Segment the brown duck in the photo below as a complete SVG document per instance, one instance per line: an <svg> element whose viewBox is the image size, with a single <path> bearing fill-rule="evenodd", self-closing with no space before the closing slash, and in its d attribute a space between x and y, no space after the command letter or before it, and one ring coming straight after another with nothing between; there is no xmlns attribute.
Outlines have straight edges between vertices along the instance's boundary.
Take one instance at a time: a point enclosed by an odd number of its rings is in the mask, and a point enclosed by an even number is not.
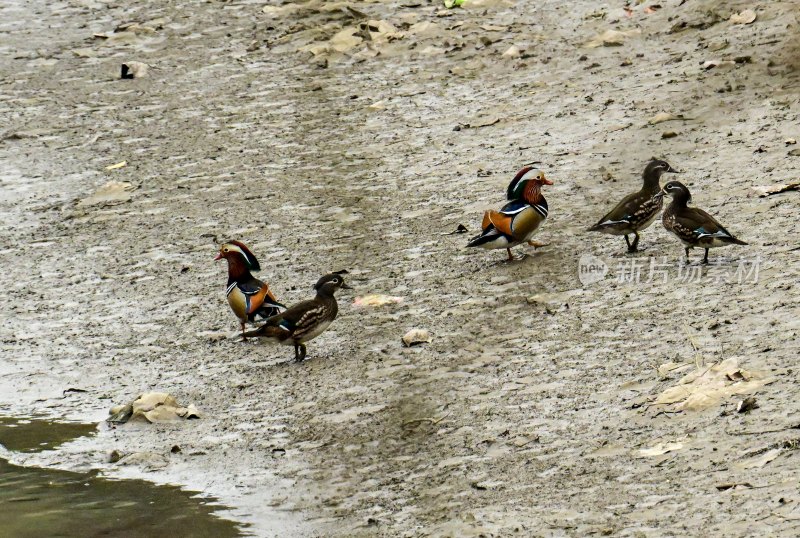
<svg viewBox="0 0 800 538"><path fill-rule="evenodd" d="M672 196L672 201L663 213L662 222L665 228L679 239L685 246L686 264L689 260L689 249L696 247L705 249L705 253L702 263L708 263L708 254L710 248L720 247L735 244L740 246L749 244L736 238L708 213L701 209L687 206L691 199L691 195L687 187L678 181L671 181L656 195L659 199L668 194Z"/></svg>
<svg viewBox="0 0 800 538"><path fill-rule="evenodd" d="M322 276L315 285L316 295L314 299L303 301L292 306L282 313L268 319L260 328L245 333L244 337L260 337L271 338L285 345L293 345L295 349L295 360L300 363L306 356L306 347L304 343L322 334L338 315L338 305L334 295L337 290L341 288L350 289L340 274L333 273Z"/></svg>
<svg viewBox="0 0 800 538"><path fill-rule="evenodd" d="M607 214L596 224L587 231L597 231L612 235L624 235L628 248L628 252L636 252L640 238L638 232L650 226L657 216L662 207L662 199L653 197L660 191L659 181L662 174L666 172L677 173L668 163L662 160L654 159L648 163L643 173L643 184L640 190L625 197ZM632 243L628 238L628 234L633 234L635 237Z"/></svg>

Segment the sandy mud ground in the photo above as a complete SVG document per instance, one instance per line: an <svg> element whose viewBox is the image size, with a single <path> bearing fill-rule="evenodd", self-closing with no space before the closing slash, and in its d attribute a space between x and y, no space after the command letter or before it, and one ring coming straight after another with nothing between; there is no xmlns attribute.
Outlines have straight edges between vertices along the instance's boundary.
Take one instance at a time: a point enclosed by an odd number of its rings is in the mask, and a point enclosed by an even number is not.
<svg viewBox="0 0 800 538"><path fill-rule="evenodd" d="M201 420L176 424L103 426L96 439L75 443L40 464L105 468L109 474L179 482L216 495L262 536L797 536L800 532L798 346L800 323L797 191L759 198L750 187L797 182L800 160L786 140L800 137L800 39L797 2L671 0L626 6L623 2L475 1L453 11L427 1L267 3L253 0L136 2L19 0L0 6L1 244L0 409L100 421L110 408L149 390L167 391L204 412ZM251 246L278 298L291 303L311 296L311 283L328 270L347 269L354 291L340 293L340 318L309 347L309 360L297 366L289 348L240 341L224 298L225 268L214 261L214 237L241 239ZM679 268L682 246L657 223L643 233L643 252L627 256L622 239L583 231L624 195L639 188L642 167L651 156L665 157L682 175L696 202L751 245L712 251L712 266ZM506 184L523 163L537 161L555 185L545 188L551 215L536 238L553 243L514 263L503 262L504 252L466 251L466 235L444 235L463 223L474 234L484 209L501 205ZM401 297L401 304L356 309L353 300L371 292ZM399 338L414 326L431 331L430 344L404 349ZM134 60L151 66L143 79L119 80L120 64ZM105 462L111 449L147 454L128 467ZM609 269L601 280L578 277L581 258ZM758 15L751 24L734 24L729 18L749 7ZM109 200L96 195L109 180L123 183ZM737 401L754 395L759 408L737 414Z"/></svg>

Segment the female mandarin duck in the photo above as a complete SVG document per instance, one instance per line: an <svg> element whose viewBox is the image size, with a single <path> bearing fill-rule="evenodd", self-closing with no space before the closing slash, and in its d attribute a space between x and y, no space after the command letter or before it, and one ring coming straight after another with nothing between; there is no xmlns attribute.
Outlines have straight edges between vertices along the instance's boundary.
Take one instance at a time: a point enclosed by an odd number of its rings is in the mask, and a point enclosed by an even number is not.
<svg viewBox="0 0 800 538"><path fill-rule="evenodd" d="M663 213L662 222L665 228L677 237L684 244L687 264L690 249L695 247L704 248L706 252L702 263L708 263L708 257L709 249L733 244L742 245L747 245L747 243L736 238L708 213L699 208L687 207L691 199L691 195L687 187L678 181L671 181L655 196L659 199L668 194L672 196L672 201Z"/></svg>
<svg viewBox="0 0 800 538"><path fill-rule="evenodd" d="M466 247L477 247L487 249L496 249L505 248L508 253L508 261L515 260L511 248L526 242L531 246L538 247L547 245L529 240L548 216L548 205L541 191L541 185L553 185L540 170L527 166L519 171L509 185L507 191L508 202L499 211L489 210L485 212L482 223L482 233L469 241Z"/></svg>
<svg viewBox="0 0 800 538"><path fill-rule="evenodd" d="M272 338L285 345L294 345L295 351L295 360L300 363L306 356L306 347L304 343L323 333L336 317L338 313L338 305L334 295L339 288L352 289L344 281L340 274L325 274L315 285L316 295L314 299L303 301L290 307L284 312L267 319L264 325L256 330L246 332L245 337L261 337Z"/></svg>
<svg viewBox="0 0 800 538"><path fill-rule="evenodd" d="M245 323L254 321L257 315L263 318L267 318L278 314L286 308L278 302L266 283L254 277L250 271L260 271L260 264L246 245L238 241L230 241L221 245L219 253L214 260L226 259L228 264L228 279L226 293L228 302L235 315L239 318L243 335L245 338Z"/></svg>
<svg viewBox="0 0 800 538"><path fill-rule="evenodd" d="M596 224L587 231L597 231L613 235L624 235L628 248L628 252L636 252L640 238L638 232L648 227L656 218L662 207L662 199L653 197L660 191L659 181L662 174L666 172L677 173L668 163L662 160L654 159L648 163L643 173L643 184L640 190L625 197L607 214ZM632 244L628 237L632 233L635 237Z"/></svg>

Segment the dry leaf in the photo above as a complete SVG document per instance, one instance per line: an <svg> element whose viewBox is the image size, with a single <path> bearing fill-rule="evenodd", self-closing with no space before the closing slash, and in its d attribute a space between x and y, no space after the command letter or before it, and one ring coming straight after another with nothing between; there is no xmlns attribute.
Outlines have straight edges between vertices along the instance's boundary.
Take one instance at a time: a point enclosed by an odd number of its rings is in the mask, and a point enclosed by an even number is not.
<svg viewBox="0 0 800 538"><path fill-rule="evenodd" d="M376 307L400 303L404 300L402 297L393 296L378 294L370 294L362 297L357 297L354 301L353 305L357 307Z"/></svg>
<svg viewBox="0 0 800 538"><path fill-rule="evenodd" d="M104 169L108 171L118 169L127 166L127 161L123 161L112 165L106 166Z"/></svg>
<svg viewBox="0 0 800 538"><path fill-rule="evenodd" d="M743 469L746 469L762 467L773 461L782 453L782 449L776 448L768 451L759 457L750 459L746 461L735 463L736 467Z"/></svg>
<svg viewBox="0 0 800 538"><path fill-rule="evenodd" d="M147 64L135 61L133 61L121 64L121 79L134 79L146 77L149 67Z"/></svg>
<svg viewBox="0 0 800 538"><path fill-rule="evenodd" d="M174 397L167 393L152 392L142 394L131 404L113 407L110 412L111 416L106 420L110 422L123 423L139 418L151 423L166 422L173 422L182 419L194 419L201 418L194 404L184 408L178 404Z"/></svg>
<svg viewBox="0 0 800 538"><path fill-rule="evenodd" d="M683 120L685 119L683 115L677 115L665 112L660 112L647 121L649 125L655 125L664 122L676 120Z"/></svg>
<svg viewBox="0 0 800 538"><path fill-rule="evenodd" d="M732 24L749 24L755 21L757 16L755 12L751 9L747 9L739 13L735 13L731 15L730 20Z"/></svg>
<svg viewBox="0 0 800 538"><path fill-rule="evenodd" d="M700 368L688 374L681 379L676 386L666 389L655 400L654 405L673 405L675 410L695 411L705 409L717 404L723 399L733 395L750 394L774 380L765 378L756 372L750 372L739 368L736 358L730 358L709 367ZM738 381L731 381L740 375L743 377Z"/></svg>
<svg viewBox="0 0 800 538"><path fill-rule="evenodd" d="M462 224L458 224L457 228L454 231L450 232L443 233L442 235L452 235L466 233L468 232L468 229Z"/></svg>
<svg viewBox="0 0 800 538"><path fill-rule="evenodd" d="M628 37L641 34L641 30L637 29L626 31L608 30L597 36L584 45L589 48L594 48L602 46L621 46Z"/></svg>
<svg viewBox="0 0 800 538"><path fill-rule="evenodd" d="M93 49L89 48L80 48L72 50L73 54L77 57L82 58L92 58L98 56L98 52Z"/></svg>
<svg viewBox="0 0 800 538"><path fill-rule="evenodd" d="M262 8L262 12L273 18L281 18L300 10L303 6L300 4L288 3L282 6L273 6L269 5Z"/></svg>
<svg viewBox="0 0 800 538"><path fill-rule="evenodd" d="M392 25L384 20L371 20L360 25L361 30L368 32L369 38L374 44L381 45L395 40L404 38L406 36Z"/></svg>
<svg viewBox="0 0 800 538"><path fill-rule="evenodd" d="M405 346L408 347L424 343L428 343L431 341L431 337L428 331L423 329L411 329L402 337L402 341Z"/></svg>
<svg viewBox="0 0 800 538"><path fill-rule="evenodd" d="M775 194L790 191L796 190L800 190L800 183L790 183L786 184L780 184L768 186L754 186L750 188L757 193L759 197L764 197Z"/></svg>
<svg viewBox="0 0 800 538"><path fill-rule="evenodd" d="M521 56L521 51L518 46L514 45L511 45L502 55L503 57L510 58L516 58Z"/></svg>
<svg viewBox="0 0 800 538"><path fill-rule="evenodd" d="M420 34L430 34L437 33L441 30L440 26L435 23L428 21L422 21L412 25L407 30L409 34L419 35Z"/></svg>
<svg viewBox="0 0 800 538"><path fill-rule="evenodd" d="M331 38L329 43L332 50L339 52L345 52L359 45L364 39L353 34L358 33L358 29L354 27L346 28L340 31Z"/></svg>
<svg viewBox="0 0 800 538"><path fill-rule="evenodd" d="M735 489L740 487L753 488L752 484L744 482L745 483L730 483L720 484L715 487L719 491L725 491L729 489Z"/></svg>
<svg viewBox="0 0 800 538"><path fill-rule="evenodd" d="M662 455L671 452L681 449L685 446L680 442L676 442L674 443L660 443L651 448L645 449L639 449L639 457L650 457Z"/></svg>
<svg viewBox="0 0 800 538"><path fill-rule="evenodd" d="M22 130L8 133L3 135L2 138L4 140L19 140L31 138L38 138L42 136L50 133L52 131L45 129L32 129L30 130Z"/></svg>
<svg viewBox="0 0 800 538"><path fill-rule="evenodd" d="M78 207L85 207L97 205L114 205L130 201L133 198L131 193L135 188L132 184L125 182L109 181L98 189L95 193L85 198L78 203Z"/></svg>
<svg viewBox="0 0 800 538"><path fill-rule="evenodd" d="M748 397L738 403L736 409L738 413L746 413L750 411L759 407L757 403L756 398L752 397Z"/></svg>
<svg viewBox="0 0 800 538"><path fill-rule="evenodd" d="M461 124L462 129L474 128L478 128L495 125L495 124L499 123L500 119L498 116L490 116L484 118L478 119L473 123L469 123Z"/></svg>
<svg viewBox="0 0 800 538"><path fill-rule="evenodd" d="M718 67L734 67L737 63L733 60L710 60L703 63L702 65L702 69L707 70Z"/></svg>
<svg viewBox="0 0 800 538"><path fill-rule="evenodd" d="M671 362L660 365L657 370L660 378L665 378L670 373L683 371L689 368L693 365L690 363L680 363Z"/></svg>

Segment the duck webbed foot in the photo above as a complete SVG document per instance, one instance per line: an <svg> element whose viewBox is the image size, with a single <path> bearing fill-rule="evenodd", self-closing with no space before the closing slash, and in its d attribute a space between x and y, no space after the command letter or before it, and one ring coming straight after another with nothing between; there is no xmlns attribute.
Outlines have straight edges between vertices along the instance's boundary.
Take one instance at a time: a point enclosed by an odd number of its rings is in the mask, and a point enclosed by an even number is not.
<svg viewBox="0 0 800 538"><path fill-rule="evenodd" d="M638 232L634 232L635 238L632 243L629 240L627 234L624 236L627 244L629 253L638 252L638 246L640 239Z"/></svg>
<svg viewBox="0 0 800 538"><path fill-rule="evenodd" d="M301 362L305 359L306 355L306 345L299 343L295 343L295 362Z"/></svg>
<svg viewBox="0 0 800 538"><path fill-rule="evenodd" d="M529 240L528 242L527 240L528 245L533 247L535 248L539 248L543 247L548 246L552 243L548 242L538 242L533 240Z"/></svg>

